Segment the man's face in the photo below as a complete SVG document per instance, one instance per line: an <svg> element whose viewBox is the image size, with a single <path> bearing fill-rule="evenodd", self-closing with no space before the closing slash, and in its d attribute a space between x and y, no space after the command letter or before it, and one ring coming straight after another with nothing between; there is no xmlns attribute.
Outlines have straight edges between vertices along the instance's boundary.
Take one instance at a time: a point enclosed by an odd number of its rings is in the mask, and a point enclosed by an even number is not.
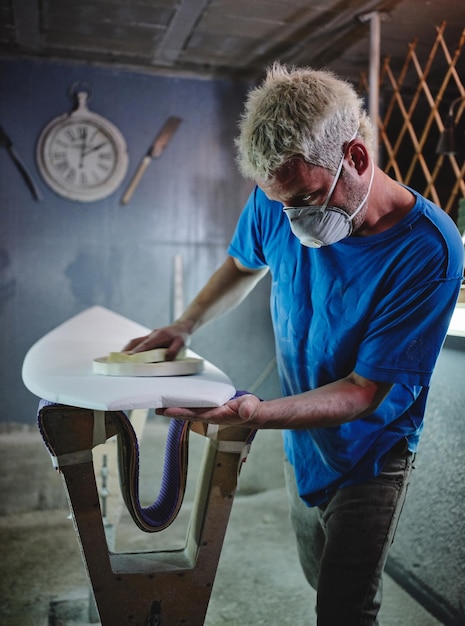
<svg viewBox="0 0 465 626"><path fill-rule="evenodd" d="M265 183L257 183L269 199L281 202L284 206L297 207L316 205L321 206L325 201L334 179L334 174L325 168L307 163L302 158L293 158L287 162L278 170L273 178ZM361 181L354 168L349 168L344 161L340 177L328 202L329 206L335 206L344 210L350 215L355 212L360 203L364 198L368 188L367 184ZM354 231L360 226L366 213L366 206L354 217Z"/></svg>
<svg viewBox="0 0 465 626"><path fill-rule="evenodd" d="M287 162L277 171L272 179L264 183L258 183L270 200L282 202L284 206L304 206L323 203L326 197L334 176L326 169L322 167L306 163L303 159L297 158L293 158Z"/></svg>

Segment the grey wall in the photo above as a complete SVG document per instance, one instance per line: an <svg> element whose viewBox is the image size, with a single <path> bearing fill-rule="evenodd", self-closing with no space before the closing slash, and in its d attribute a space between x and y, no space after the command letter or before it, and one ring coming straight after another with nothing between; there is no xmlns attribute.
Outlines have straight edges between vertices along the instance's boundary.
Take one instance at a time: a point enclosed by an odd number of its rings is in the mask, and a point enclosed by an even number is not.
<svg viewBox="0 0 465 626"><path fill-rule="evenodd" d="M176 254L183 257L186 304L222 262L238 216L251 187L236 171L233 144L246 86L227 82L178 79L94 67L16 60L0 60L0 120L37 183L44 199L36 203L4 149L0 151L0 314L1 354L9 356L1 362L1 421L34 422L37 401L21 384L21 365L28 348L44 334L72 316L93 305L100 304L152 328L169 322L172 316L173 259ZM128 173L120 189L108 198L95 203L81 203L60 198L44 184L36 167L34 152L38 135L49 120L72 109L66 90L76 81L87 81L94 88L89 108L113 121L127 141L130 161ZM235 312L197 335L192 347L229 374L238 388L249 388L274 356L268 310L268 286L265 281L251 299ZM160 159L152 163L128 206L119 205L123 191L165 120L172 114L184 120ZM277 394L274 374L257 391Z"/></svg>
<svg viewBox="0 0 465 626"><path fill-rule="evenodd" d="M425 426L407 499L394 543L391 550L388 571L395 579L445 624L457 626L465 624L465 376L465 338L449 337L441 353L432 380L425 420Z"/></svg>

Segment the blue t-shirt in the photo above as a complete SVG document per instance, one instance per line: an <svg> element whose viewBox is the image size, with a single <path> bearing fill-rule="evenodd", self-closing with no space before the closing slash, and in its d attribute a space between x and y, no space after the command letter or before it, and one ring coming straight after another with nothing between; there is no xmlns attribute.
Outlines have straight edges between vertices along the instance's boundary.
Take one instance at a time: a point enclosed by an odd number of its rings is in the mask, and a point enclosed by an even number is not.
<svg viewBox="0 0 465 626"><path fill-rule="evenodd" d="M395 384L390 393L373 414L335 427L283 431L285 453L294 467L300 495L311 506L322 503L336 488L365 481L380 472L387 452L403 437L408 439L410 451L416 450L421 430L429 382L455 305L463 274L463 246L457 227L444 211L415 192L416 202L409 214L393 227L380 234L364 237L349 237L333 245L315 249L304 247L292 233L281 203L272 201L257 187L250 196L240 218L228 252L247 267L255 269L269 267L272 276L271 312L275 336L278 369L284 396L298 394L343 378L353 371L366 378Z"/></svg>

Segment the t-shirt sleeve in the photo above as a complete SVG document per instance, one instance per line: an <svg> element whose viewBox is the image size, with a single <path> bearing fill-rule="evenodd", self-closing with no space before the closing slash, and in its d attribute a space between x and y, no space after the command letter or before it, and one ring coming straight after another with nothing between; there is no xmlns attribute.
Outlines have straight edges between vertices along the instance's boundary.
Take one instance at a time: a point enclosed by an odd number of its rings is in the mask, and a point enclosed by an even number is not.
<svg viewBox="0 0 465 626"><path fill-rule="evenodd" d="M262 246L262 239L259 215L260 192L256 187L251 193L245 205L237 224L235 231L228 249L228 254L237 259L245 266L251 269L260 269L267 266L264 256Z"/></svg>
<svg viewBox="0 0 465 626"><path fill-rule="evenodd" d="M373 316L362 343L359 349L355 371L362 376L379 381L417 385L429 385L431 376L449 326L460 283L457 279L447 279L428 282L419 287L398 291L395 297L382 301L378 307L378 314Z"/></svg>

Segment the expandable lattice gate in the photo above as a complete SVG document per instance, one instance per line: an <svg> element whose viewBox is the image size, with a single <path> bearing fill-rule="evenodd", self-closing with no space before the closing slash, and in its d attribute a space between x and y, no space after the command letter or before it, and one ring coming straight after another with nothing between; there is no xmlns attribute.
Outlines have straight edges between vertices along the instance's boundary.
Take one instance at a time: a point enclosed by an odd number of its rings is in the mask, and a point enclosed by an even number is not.
<svg viewBox="0 0 465 626"><path fill-rule="evenodd" d="M418 39L409 44L407 54L398 78L394 77L389 56L384 61L380 74L380 90L383 104L378 121L381 168L400 182L414 187L441 207L455 219L459 198L465 197L465 145L461 146L461 152L457 155L436 155L436 148L451 102L457 98L464 98L455 109L455 123L460 127L465 121L465 85L456 68L465 45L465 28L453 53L451 53L444 36L446 25L444 21L436 30L436 38L426 61L423 66L417 54ZM435 94L427 82L434 70L436 74L445 72ZM362 85L368 90L367 78L362 74ZM416 88L412 89L411 85L416 83Z"/></svg>

